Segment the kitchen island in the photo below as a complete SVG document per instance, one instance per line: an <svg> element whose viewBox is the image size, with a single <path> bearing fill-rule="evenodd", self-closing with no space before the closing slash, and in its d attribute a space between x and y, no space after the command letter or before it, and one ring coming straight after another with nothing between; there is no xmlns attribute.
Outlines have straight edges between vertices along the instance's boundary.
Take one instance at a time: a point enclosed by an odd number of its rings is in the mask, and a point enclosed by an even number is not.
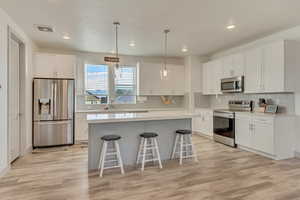
<svg viewBox="0 0 300 200"><path fill-rule="evenodd" d="M196 114L184 111L163 111L159 112L126 113L112 113L90 114L87 115L88 129L88 164L89 170L97 169L98 165L101 146L102 144L101 137L110 134L116 134L121 136L123 138L119 141L120 145L120 149L124 165L134 165L136 160L140 139L139 134L146 132L155 132L159 134L158 139L159 147L162 161L170 158L175 138L175 131L178 129L191 129L192 118L197 115Z"/></svg>

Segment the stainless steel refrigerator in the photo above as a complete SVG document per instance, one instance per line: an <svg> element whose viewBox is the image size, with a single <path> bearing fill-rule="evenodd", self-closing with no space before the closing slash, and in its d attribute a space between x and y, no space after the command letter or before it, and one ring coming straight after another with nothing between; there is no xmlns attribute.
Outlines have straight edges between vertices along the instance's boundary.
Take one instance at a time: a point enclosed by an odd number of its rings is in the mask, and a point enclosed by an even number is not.
<svg viewBox="0 0 300 200"><path fill-rule="evenodd" d="M35 78L33 82L33 147L44 147L64 145L69 145L74 144L74 80L70 79L49 79Z"/></svg>

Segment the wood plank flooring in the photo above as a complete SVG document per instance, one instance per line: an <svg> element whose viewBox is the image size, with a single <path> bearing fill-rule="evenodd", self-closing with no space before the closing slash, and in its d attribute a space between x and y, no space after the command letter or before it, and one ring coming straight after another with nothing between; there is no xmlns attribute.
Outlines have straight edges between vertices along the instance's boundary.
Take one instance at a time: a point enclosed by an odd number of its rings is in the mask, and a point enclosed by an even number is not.
<svg viewBox="0 0 300 200"><path fill-rule="evenodd" d="M144 173L132 168L124 175L120 175L117 170L104 174L104 178L99 178L97 172L87 172L87 148L81 145L37 151L18 160L13 164L12 169L6 176L0 179L0 200L97 200L162 200L234 200L285 200L300 199L300 159L292 159L281 161L274 161L252 153L228 147L214 142L204 137L194 136L194 140L198 151L199 162L186 161L183 166L179 166L177 161L168 161L162 170L155 167L148 167Z"/></svg>

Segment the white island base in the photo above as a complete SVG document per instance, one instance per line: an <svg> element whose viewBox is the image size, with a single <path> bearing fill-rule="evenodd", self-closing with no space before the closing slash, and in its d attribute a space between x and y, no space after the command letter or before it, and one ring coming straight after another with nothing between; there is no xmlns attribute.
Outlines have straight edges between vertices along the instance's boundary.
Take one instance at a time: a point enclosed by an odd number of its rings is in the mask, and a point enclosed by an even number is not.
<svg viewBox="0 0 300 200"><path fill-rule="evenodd" d="M100 152L102 145L101 137L105 135L112 134L120 135L123 138L119 141L121 154L123 161L124 165L135 165L138 151L138 147L140 142L140 138L139 134L146 132L154 132L158 133L158 140L159 148L162 160L166 160L170 159L175 138L175 131L178 129L191 129L191 123L192 115L180 115L174 118L173 120L171 116L169 120L167 117L155 120L153 117L148 119L144 118L140 118L137 120L133 120L125 121L123 120L107 121L99 119L97 121L88 119L89 124L88 159L88 166L89 170L93 170L98 168Z"/></svg>

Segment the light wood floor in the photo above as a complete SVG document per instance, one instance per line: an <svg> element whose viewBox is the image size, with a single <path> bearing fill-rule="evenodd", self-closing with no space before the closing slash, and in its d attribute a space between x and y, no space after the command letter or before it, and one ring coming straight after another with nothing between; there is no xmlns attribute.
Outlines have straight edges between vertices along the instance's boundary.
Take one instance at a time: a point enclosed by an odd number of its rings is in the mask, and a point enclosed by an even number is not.
<svg viewBox="0 0 300 200"><path fill-rule="evenodd" d="M199 163L187 162L181 167L177 162L169 161L162 170L153 167L147 168L143 174L136 169L123 175L117 173L107 174L101 180L96 172L87 172L87 149L79 145L70 147L42 150L26 156L18 160L13 164L12 169L6 176L0 179L0 200L81 200L90 199L113 200L163 200L224 200L228 199L283 200L300 199L300 160L296 159L281 161L275 161L244 151L227 147L202 137L195 136L194 140L197 146Z"/></svg>

